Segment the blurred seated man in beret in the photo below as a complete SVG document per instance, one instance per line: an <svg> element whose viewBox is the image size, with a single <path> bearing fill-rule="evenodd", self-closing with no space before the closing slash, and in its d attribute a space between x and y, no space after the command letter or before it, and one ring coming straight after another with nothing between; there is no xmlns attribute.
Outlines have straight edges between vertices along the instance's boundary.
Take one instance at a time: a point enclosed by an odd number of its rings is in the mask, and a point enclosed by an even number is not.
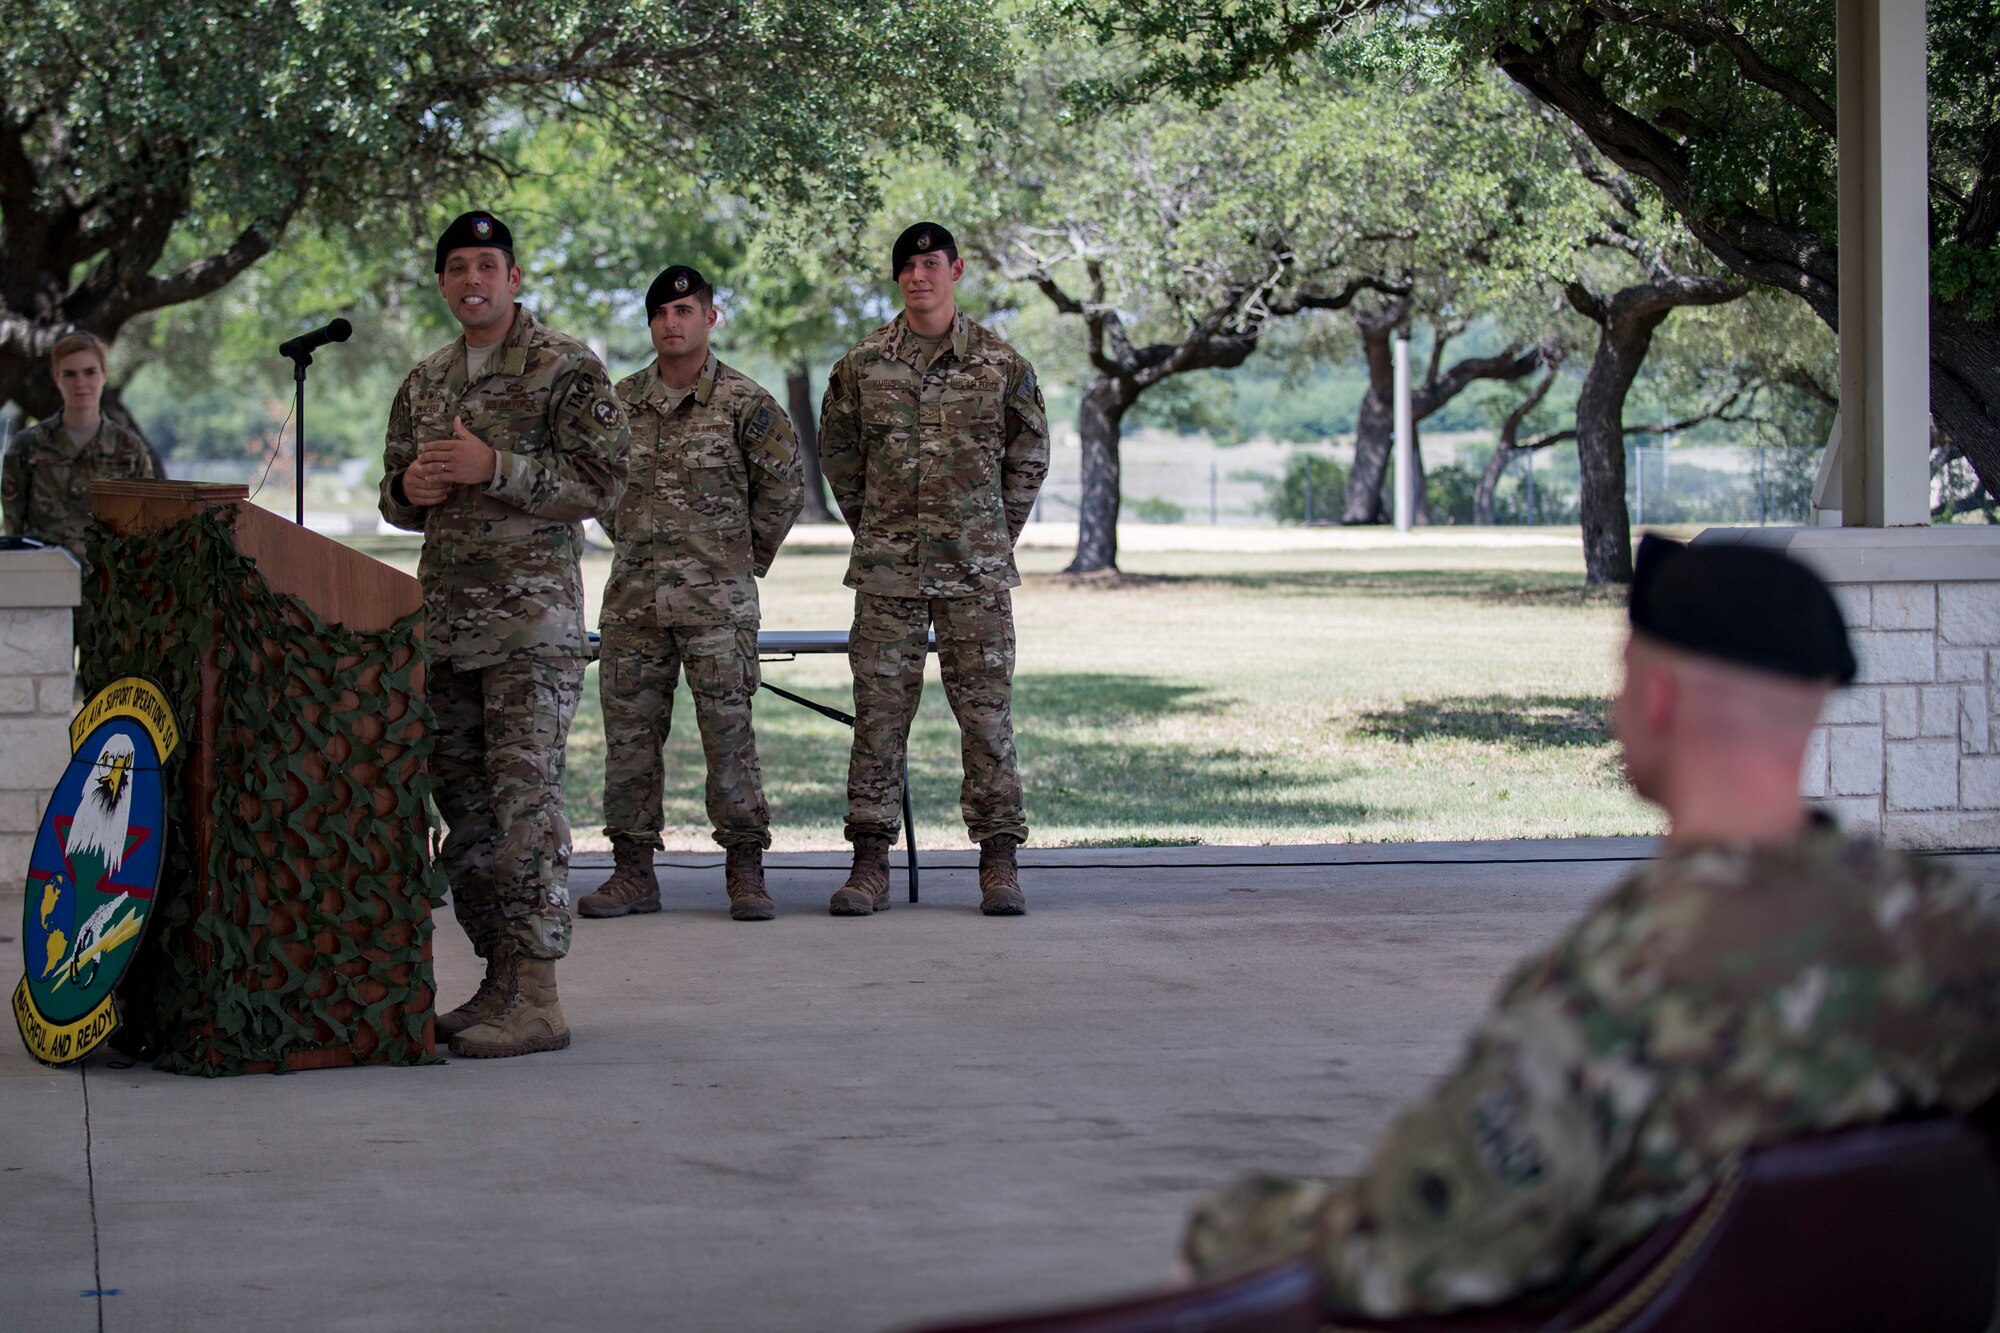
<svg viewBox="0 0 2000 1333"><path fill-rule="evenodd" d="M1670 828L1662 856L1615 888L1552 948L1523 965L1474 1032L1463 1058L1428 1097L1401 1113L1357 1179L1326 1182L1254 1176L1202 1204L1189 1222L1183 1253L1197 1277L1215 1278L1300 1252L1317 1259L1328 1312L1383 1317L1494 1305L1531 1291L1579 1288L1629 1245L1702 1199L1746 1149L1826 1130L1934 1111L1966 1113L1990 1099L2000 1077L2000 900L1929 864L1844 834L1799 798L1801 763L1823 702L1856 674L1845 629L1827 587L1805 567L1776 552L1743 546L1689 547L1649 535L1639 548L1621 690L1611 714L1634 790L1666 811Z"/></svg>

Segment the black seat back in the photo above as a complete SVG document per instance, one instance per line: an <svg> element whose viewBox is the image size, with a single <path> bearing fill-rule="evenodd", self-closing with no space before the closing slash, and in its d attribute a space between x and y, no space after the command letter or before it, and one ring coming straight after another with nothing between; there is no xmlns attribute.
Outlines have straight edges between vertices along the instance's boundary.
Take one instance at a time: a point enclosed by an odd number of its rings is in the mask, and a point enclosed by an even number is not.
<svg viewBox="0 0 2000 1333"><path fill-rule="evenodd" d="M1546 1293L1499 1309L1403 1319L1321 1319L1314 1270L1302 1259L1210 1286L1065 1311L929 1327L918 1333L1310 1333L1325 1328L1407 1333L1893 1333L1988 1333L2000 1278L2000 1169L1986 1135L1959 1119L1936 1119L1852 1129L1751 1152L1733 1178L1696 1209L1645 1239L1572 1298L1555 1302Z"/></svg>
<svg viewBox="0 0 2000 1333"><path fill-rule="evenodd" d="M1625 1333L1790 1333L1856 1333L1902 1329L1941 1333L1984 1333L1992 1320L2000 1268L2000 1179L1989 1143L1981 1133L1958 1119L1938 1119L1848 1130L1750 1153L1707 1234L1698 1236L1652 1295L1627 1288L1628 1316L1608 1325ZM1551 1330L1588 1328L1588 1318L1552 1324ZM1609 1294L1612 1283L1599 1283L1592 1291Z"/></svg>

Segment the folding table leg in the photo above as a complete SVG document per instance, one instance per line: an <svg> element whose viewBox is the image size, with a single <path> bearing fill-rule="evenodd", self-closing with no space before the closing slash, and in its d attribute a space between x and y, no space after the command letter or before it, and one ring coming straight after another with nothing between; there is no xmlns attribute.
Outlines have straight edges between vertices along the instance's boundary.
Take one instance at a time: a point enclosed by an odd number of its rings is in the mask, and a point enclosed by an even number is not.
<svg viewBox="0 0 2000 1333"><path fill-rule="evenodd" d="M908 902L914 904L919 901L919 867L907 763L905 755L902 778L902 806L906 843L908 891Z"/></svg>

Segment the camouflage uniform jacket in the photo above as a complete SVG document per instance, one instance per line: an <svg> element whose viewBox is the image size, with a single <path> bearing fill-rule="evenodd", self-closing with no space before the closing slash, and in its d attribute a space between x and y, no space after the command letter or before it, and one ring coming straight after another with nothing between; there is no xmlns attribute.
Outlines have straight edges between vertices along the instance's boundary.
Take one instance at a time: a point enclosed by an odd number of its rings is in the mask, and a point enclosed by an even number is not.
<svg viewBox="0 0 2000 1333"><path fill-rule="evenodd" d="M1359 1179L1329 1183L1253 1177L1198 1209L1185 1244L1195 1271L1212 1275L1299 1250L1317 1254L1332 1309L1382 1316L1496 1303L1534 1288L1580 1286L1621 1250L1711 1191L1747 1147L1930 1110L1969 1112L2000 1088L2000 896L1822 825L1780 848L1678 848L1618 887L1550 950L1523 967L1476 1030L1461 1063L1430 1095L1398 1118Z"/></svg>
<svg viewBox="0 0 2000 1333"><path fill-rule="evenodd" d="M543 326L518 304L509 334L490 356L480 377L468 383L463 337L418 364L397 392L390 411L379 508L394 526L426 534L419 566L431 652L463 670L492 666L519 654L580 658L585 652L584 599L579 567L584 517L612 513L625 486L627 427L602 365L583 344ZM489 485L456 485L444 501L428 508L405 502L400 482L423 442L451 438L454 417L498 453L496 473Z"/></svg>
<svg viewBox="0 0 2000 1333"><path fill-rule="evenodd" d="M621 381L615 389L630 421L629 478L624 497L607 526L617 549L605 592L602 620L636 627L730 626L755 629L760 621L756 578L764 577L804 503L802 465L789 419L766 391L710 354L691 392L675 403L655 364Z"/></svg>
<svg viewBox="0 0 2000 1333"><path fill-rule="evenodd" d="M1012 553L1048 470L1049 446L1044 403L1032 367L1009 344L960 313L929 368L919 369L923 346L909 333L903 314L863 340L834 367L824 402L819 439L821 468L856 538L846 585L867 594L921 598L967 596L1013 588L1020 582Z"/></svg>
<svg viewBox="0 0 2000 1333"><path fill-rule="evenodd" d="M89 487L93 479L152 479L156 474L152 453L137 435L104 416L94 437L79 448L63 428L59 411L13 438L0 465L0 497L6 535L26 535L66 547L82 563L85 553L85 530L90 517Z"/></svg>

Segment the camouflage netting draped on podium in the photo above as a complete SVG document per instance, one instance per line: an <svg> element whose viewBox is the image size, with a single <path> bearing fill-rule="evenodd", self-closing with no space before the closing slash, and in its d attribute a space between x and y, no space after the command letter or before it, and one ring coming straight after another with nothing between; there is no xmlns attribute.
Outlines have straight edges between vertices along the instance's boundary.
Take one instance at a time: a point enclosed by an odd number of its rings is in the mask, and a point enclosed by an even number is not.
<svg viewBox="0 0 2000 1333"><path fill-rule="evenodd" d="M97 609L84 630L81 672L86 693L125 673L153 676L177 703L186 737L166 776L169 832L160 893L147 939L122 988L126 1026L115 1041L171 1071L217 1075L361 1063L426 1064L434 996L430 914L444 887L426 852L430 715L414 686L423 658L419 614L380 634L358 634L322 623L298 598L276 592L234 545L225 507L153 531L119 534L92 523L90 600ZM201 867L187 764L198 761L201 661L211 648L217 676L211 847Z"/></svg>

